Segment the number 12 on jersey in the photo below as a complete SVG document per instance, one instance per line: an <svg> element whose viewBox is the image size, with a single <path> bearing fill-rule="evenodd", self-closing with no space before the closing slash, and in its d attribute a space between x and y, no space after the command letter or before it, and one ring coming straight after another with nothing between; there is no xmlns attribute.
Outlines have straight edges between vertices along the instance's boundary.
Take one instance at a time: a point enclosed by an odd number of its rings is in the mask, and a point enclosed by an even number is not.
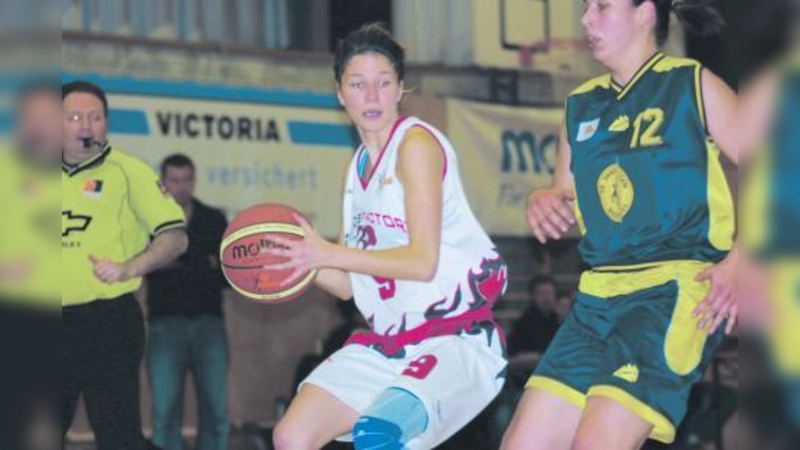
<svg viewBox="0 0 800 450"><path fill-rule="evenodd" d="M648 108L638 115L633 124L634 128L630 148L634 148L656 146L663 144L663 139L659 133L665 119L665 114L662 108Z"/></svg>

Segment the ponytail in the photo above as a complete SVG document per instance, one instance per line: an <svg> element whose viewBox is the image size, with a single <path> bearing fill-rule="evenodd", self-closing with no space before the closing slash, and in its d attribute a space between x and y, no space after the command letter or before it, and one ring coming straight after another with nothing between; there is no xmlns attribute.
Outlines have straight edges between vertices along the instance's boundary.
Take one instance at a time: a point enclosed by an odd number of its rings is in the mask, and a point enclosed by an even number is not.
<svg viewBox="0 0 800 450"><path fill-rule="evenodd" d="M718 9L714 4L717 0L633 0L633 5L638 6L647 1L653 2L656 12L656 21L655 32L657 44L661 47L666 41L669 34L670 15L673 11L688 33L701 36L709 36L721 33L725 25L725 21Z"/></svg>
<svg viewBox="0 0 800 450"><path fill-rule="evenodd" d="M708 36L721 34L725 26L725 21L717 7L714 4L716 0L672 0L672 11L673 11L688 33L699 36Z"/></svg>

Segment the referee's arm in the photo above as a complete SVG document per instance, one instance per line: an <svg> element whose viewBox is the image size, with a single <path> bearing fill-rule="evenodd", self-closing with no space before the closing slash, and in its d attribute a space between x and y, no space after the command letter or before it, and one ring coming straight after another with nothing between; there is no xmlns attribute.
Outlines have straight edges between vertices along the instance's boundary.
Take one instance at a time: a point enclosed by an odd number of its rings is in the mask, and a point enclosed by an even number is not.
<svg viewBox="0 0 800 450"><path fill-rule="evenodd" d="M138 160L127 159L124 167L129 188L129 207L149 235L153 237L148 247L140 253L126 261L119 263L108 260L101 260L91 257L95 275L107 284L116 283L142 277L155 270L171 263L187 250L188 238L185 229L186 223L183 211L160 184L157 175L146 165Z"/></svg>
<svg viewBox="0 0 800 450"><path fill-rule="evenodd" d="M186 232L186 219L183 211L160 183L158 177L149 166L137 162L129 165L130 205L136 216L153 238L146 250L130 259L126 264L131 278L143 277L153 271L170 264L186 251L188 247L188 238Z"/></svg>
<svg viewBox="0 0 800 450"><path fill-rule="evenodd" d="M172 262L184 253L188 247L188 238L183 228L167 230L156 236L150 244L148 249L133 258L126 264L131 278L142 277Z"/></svg>
<svg viewBox="0 0 800 450"><path fill-rule="evenodd" d="M162 232L155 237L145 251L135 256L128 261L120 264L107 259L99 259L93 256L89 257L94 267L94 274L104 282L109 284L123 282L133 278L143 277L149 273L170 263L176 259L188 249L188 238L183 228L173 228Z"/></svg>

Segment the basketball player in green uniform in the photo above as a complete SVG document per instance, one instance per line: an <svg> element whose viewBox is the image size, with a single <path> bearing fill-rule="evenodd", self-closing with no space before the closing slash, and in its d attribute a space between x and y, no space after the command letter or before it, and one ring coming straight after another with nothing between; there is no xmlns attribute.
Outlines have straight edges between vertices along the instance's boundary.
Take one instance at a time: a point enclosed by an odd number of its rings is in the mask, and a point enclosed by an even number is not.
<svg viewBox="0 0 800 450"><path fill-rule="evenodd" d="M764 70L744 86L739 117L739 135L746 168L740 200L741 210L741 237L747 269L741 271L740 286L743 293L743 305L764 338L770 351L776 372L785 388L789 417L800 439L800 332L800 209L800 128L797 121L800 116L800 58L794 56Z"/></svg>
<svg viewBox="0 0 800 450"><path fill-rule="evenodd" d="M649 437L667 444L675 439L676 428L685 414L690 387L700 379L725 330L731 331L736 321L734 227L733 203L719 157L720 149L730 160L737 161L735 126L736 98L726 84L695 61L667 56L658 50L667 37L670 13L674 12L684 24L703 24L705 33L723 27L721 16L702 1L640 0L586 0L582 21L593 56L611 71L580 86L568 98L554 183L551 188L534 191L529 198L528 222L539 242L561 238L570 226L577 222L583 235L579 249L591 268L582 275L575 306L528 383L526 391L504 439L503 449L609 449L620 450L639 449Z"/></svg>

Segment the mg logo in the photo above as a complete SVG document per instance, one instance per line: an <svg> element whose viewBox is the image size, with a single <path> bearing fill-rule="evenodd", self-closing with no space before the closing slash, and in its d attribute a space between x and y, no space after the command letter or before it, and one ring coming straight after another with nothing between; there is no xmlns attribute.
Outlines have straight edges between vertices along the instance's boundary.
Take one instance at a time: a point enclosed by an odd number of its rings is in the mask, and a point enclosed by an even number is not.
<svg viewBox="0 0 800 450"><path fill-rule="evenodd" d="M253 257L263 254L266 249L281 248L286 248L267 238L261 238L260 240L246 244L242 244L233 246L233 259L236 260Z"/></svg>
<svg viewBox="0 0 800 450"><path fill-rule="evenodd" d="M506 130L502 135L502 145L503 153L501 170L505 173L518 173L533 172L540 175L544 172L551 175L554 173L557 150L557 136L553 134L547 134L538 138L533 132L518 132L511 130Z"/></svg>

